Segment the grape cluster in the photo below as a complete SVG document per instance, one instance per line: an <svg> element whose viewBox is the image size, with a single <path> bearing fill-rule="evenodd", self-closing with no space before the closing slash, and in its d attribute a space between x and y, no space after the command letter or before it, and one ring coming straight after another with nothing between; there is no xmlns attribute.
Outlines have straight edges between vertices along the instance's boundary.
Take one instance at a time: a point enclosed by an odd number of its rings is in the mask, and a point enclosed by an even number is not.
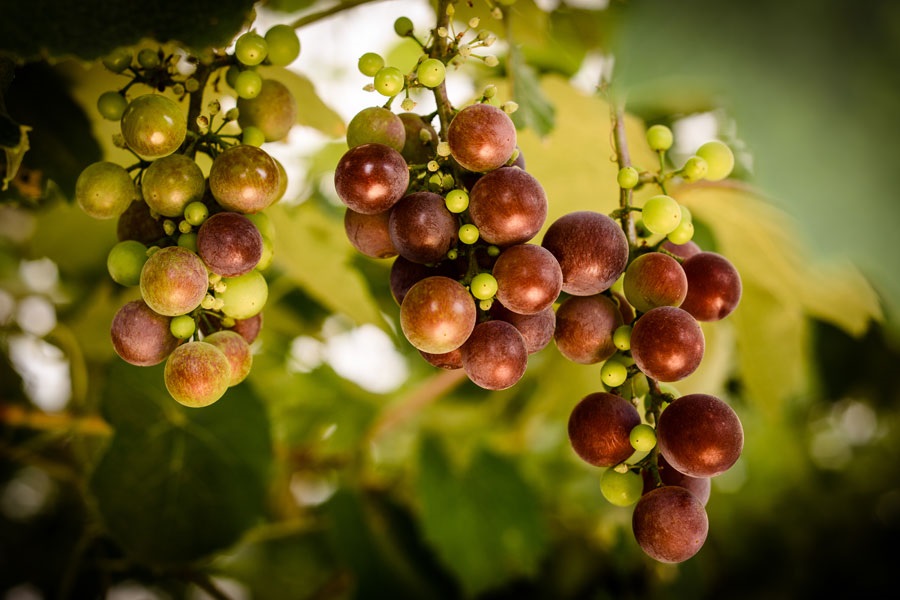
<svg viewBox="0 0 900 600"><path fill-rule="evenodd" d="M374 79L369 88L389 98L386 105L364 108L350 120L347 133L348 148L335 169L334 186L345 207L345 228L348 239L358 251L373 258L396 258L391 266L390 289L399 306L399 323L405 336L429 364L448 369L463 369L471 381L484 389L499 390L513 386L525 373L528 356L546 346L552 339L555 322L553 307L563 285L563 274L555 257L546 249L530 242L545 223L548 207L546 194L538 181L524 169L524 159L517 146L516 129L508 113L516 107L511 102L499 107L492 102L495 88L488 88L480 100L455 111L442 93L447 68L473 56L494 65L497 58L472 55L473 48L489 46L495 38L489 32L478 31L476 18L460 34L439 26L433 33L416 68L409 75L387 65L377 53L365 53L358 62L360 72ZM434 88L439 108L434 114L418 115L409 90ZM400 18L394 25L398 35L413 36L410 19ZM404 93L400 115L390 109L392 100ZM439 134L432 123L439 115L442 127Z"/></svg>
<svg viewBox="0 0 900 600"><path fill-rule="evenodd" d="M120 285L139 288L140 298L125 303L113 318L110 332L114 350L127 363L148 367L165 361L164 382L171 396L184 406L207 407L248 376L253 361L250 345L260 332L268 288L264 273L273 260L274 227L264 211L283 196L288 181L283 166L259 145L285 138L296 119L297 104L289 90L276 80L262 79L255 68L258 64L287 65L299 55L299 41L292 27L277 24L263 36L251 30L238 37L232 54L222 52L187 58L188 69L180 68L178 56L146 48L136 53L120 49L103 60L106 67L129 78L123 88L101 94L96 108L104 118L120 122L119 145L134 155L135 163L127 167L108 160L91 164L82 171L76 184L75 202L91 217L117 220L118 243L109 251L106 265L111 278ZM189 107L202 107L205 88L211 76L223 74L238 98L237 107L223 113L218 98L207 103L207 115ZM206 174L196 160L198 153L213 159ZM134 93L142 87L154 88L148 93Z"/></svg>
<svg viewBox="0 0 900 600"><path fill-rule="evenodd" d="M703 251L693 240L691 213L664 190L672 176L689 182L704 178L715 181L729 176L735 162L730 148L717 140L706 143L678 169L653 173L624 165L617 180L626 199L635 185L656 184L663 193L648 198L640 209L627 203L615 216L622 220L622 227L612 217L587 211L567 214L550 225L542 242L562 265L564 298L558 306L555 337L558 349L567 359L584 364L601 363L602 390L585 396L571 411L567 430L573 451L588 464L606 468L600 479L601 492L613 505L634 506L632 523L635 539L646 554L661 562L679 563L695 555L707 539L708 519L704 508L710 493L710 479L733 467L743 448L743 429L736 412L724 401L711 395L698 393L680 396L670 384L683 379L699 368L706 344L700 323L722 320L738 306L742 291L740 276L730 261L715 252ZM669 128L657 124L647 130L648 143L659 153L661 166L673 139ZM641 214L635 229L641 236L631 242L624 232L635 211Z"/></svg>

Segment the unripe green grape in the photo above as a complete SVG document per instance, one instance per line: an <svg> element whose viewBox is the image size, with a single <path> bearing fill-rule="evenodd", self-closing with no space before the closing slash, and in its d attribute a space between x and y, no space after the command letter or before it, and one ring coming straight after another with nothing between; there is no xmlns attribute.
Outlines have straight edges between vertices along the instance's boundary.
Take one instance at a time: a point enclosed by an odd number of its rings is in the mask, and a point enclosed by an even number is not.
<svg viewBox="0 0 900 600"><path fill-rule="evenodd" d="M661 124L657 124L650 127L646 132L646 138L651 149L658 151L663 151L667 150L672 146L673 140L673 136L672 131L666 126Z"/></svg>
<svg viewBox="0 0 900 600"><path fill-rule="evenodd" d="M413 23L408 17L402 16L395 20L394 25L394 29L397 35L401 37L405 37L411 34L413 30Z"/></svg>
<svg viewBox="0 0 900 600"><path fill-rule="evenodd" d="M171 334L178 339L186 339L191 337L196 331L196 323L194 318L189 315L180 315L172 318L169 325Z"/></svg>
<svg viewBox="0 0 900 600"><path fill-rule="evenodd" d="M268 51L267 58L269 63L276 66L286 66L293 62L299 56L301 49L301 44L296 32L293 28L286 24L279 24L272 27L266 32L265 37Z"/></svg>
<svg viewBox="0 0 900 600"><path fill-rule="evenodd" d="M417 80L423 85L429 88L434 88L438 86L444 81L446 74L446 68L443 62L435 58L428 58L418 65L417 72Z"/></svg>
<svg viewBox="0 0 900 600"><path fill-rule="evenodd" d="M275 241L276 230L273 222L265 212L260 211L255 213L245 215L256 227L262 237Z"/></svg>
<svg viewBox="0 0 900 600"><path fill-rule="evenodd" d="M159 67L161 63L161 60L158 51L148 48L144 48L139 51L137 57L137 61L140 66L146 69L155 69Z"/></svg>
<svg viewBox="0 0 900 600"><path fill-rule="evenodd" d="M374 78L374 86L376 91L382 95L388 97L392 97L400 93L403 89L405 82L405 78L402 72L395 67L382 67L376 74Z"/></svg>
<svg viewBox="0 0 900 600"><path fill-rule="evenodd" d="M681 213L681 223L692 223L692 214L686 206L679 204L679 206Z"/></svg>
<svg viewBox="0 0 900 600"><path fill-rule="evenodd" d="M186 205L184 212L184 218L191 226L200 226L209 217L209 209L202 201L193 201Z"/></svg>
<svg viewBox="0 0 900 600"><path fill-rule="evenodd" d="M475 243L479 238L480 234L478 228L472 224L465 224L460 227L458 234L459 240L464 243L470 245Z"/></svg>
<svg viewBox="0 0 900 600"><path fill-rule="evenodd" d="M632 330L632 325L622 325L615 330L613 334L613 343L620 351L626 351L630 349L630 342Z"/></svg>
<svg viewBox="0 0 900 600"><path fill-rule="evenodd" d="M609 359L602 365L600 373L601 378L605 384L611 388L620 387L627 379L627 367L622 363L613 359Z"/></svg>
<svg viewBox="0 0 900 600"><path fill-rule="evenodd" d="M100 161L92 164L85 168L76 180L75 193L75 199L77 203L86 214L97 219L109 219L117 217L124 213L136 196L135 186L129 174L121 165L106 161Z"/></svg>
<svg viewBox="0 0 900 600"><path fill-rule="evenodd" d="M635 187L639 181L639 172L633 167L630 166L621 168L617 175L617 182L620 187L624 189L630 189Z"/></svg>
<svg viewBox="0 0 900 600"><path fill-rule="evenodd" d="M708 166L705 160L701 157L696 155L688 158L681 170L681 175L687 182L698 181L704 178L708 171Z"/></svg>
<svg viewBox="0 0 900 600"><path fill-rule="evenodd" d="M642 211L642 218L644 225L650 232L662 235L666 235L675 229L681 221L681 211L678 202L672 197L665 195L657 195L647 200Z"/></svg>
<svg viewBox="0 0 900 600"><path fill-rule="evenodd" d="M98 112L105 120L116 121L120 120L124 112L128 105L128 102L124 96L118 92L114 91L106 91L98 97L97 106Z"/></svg>
<svg viewBox="0 0 900 600"><path fill-rule="evenodd" d="M239 73L235 80L234 90L240 98L249 99L257 97L262 89L263 83L262 77L254 70L244 70Z"/></svg>
<svg viewBox="0 0 900 600"><path fill-rule="evenodd" d="M261 64L266 57L268 52L268 45L265 38L254 31L250 31L241 35L237 40L235 44L234 54L238 61L244 65L249 66L255 66Z"/></svg>
<svg viewBox="0 0 900 600"><path fill-rule="evenodd" d="M242 131L242 144L259 147L266 141L264 133L258 127L252 126L245 126Z"/></svg>
<svg viewBox="0 0 900 600"><path fill-rule="evenodd" d="M667 239L675 244L684 244L692 240L695 231L693 223L689 221L687 222L683 221L672 231L667 234Z"/></svg>
<svg viewBox="0 0 900 600"><path fill-rule="evenodd" d="M238 65L231 65L226 69L225 76L226 83L233 89L237 86L237 79L238 75L243 71ZM236 113L232 118L229 118L229 120L235 120L237 117ZM228 118L228 113L226 113L226 118Z"/></svg>
<svg viewBox="0 0 900 600"><path fill-rule="evenodd" d="M650 425L642 423L634 427L629 434L629 439L632 446L636 451L643 452L648 452L656 446L657 439L655 429Z"/></svg>
<svg viewBox="0 0 900 600"><path fill-rule="evenodd" d="M473 296L480 300L486 300L494 297L498 289L498 283L491 273L484 272L476 275L472 280L470 284L470 290Z"/></svg>
<svg viewBox="0 0 900 600"><path fill-rule="evenodd" d="M696 154L701 157L707 162L708 168L706 175L707 181L719 181L729 176L733 169L735 160L733 152L727 145L715 139L705 143L697 150Z"/></svg>
<svg viewBox="0 0 900 600"><path fill-rule="evenodd" d="M124 286L135 286L139 284L141 270L147 259L147 246L135 240L123 240L113 246L107 257L107 269L112 279L117 283Z"/></svg>
<svg viewBox="0 0 900 600"><path fill-rule="evenodd" d="M364 76L373 77L385 66L385 61L379 54L372 52L366 52L358 59L358 69Z"/></svg>
<svg viewBox="0 0 900 600"><path fill-rule="evenodd" d="M236 319L246 319L254 316L260 312L266 303L268 292L267 284L264 277L259 271L254 270L237 277L222 279L226 286L225 292L216 293L216 299L223 301L222 312L227 316Z"/></svg>
<svg viewBox="0 0 900 600"><path fill-rule="evenodd" d="M274 245L271 239L265 236L261 236L262 242L262 254L257 264L254 268L259 271L264 271L271 265L274 258Z"/></svg>
<svg viewBox="0 0 900 600"><path fill-rule="evenodd" d="M179 246L187 249L195 253L197 252L197 234L194 232L187 233L183 233L178 237L177 244Z"/></svg>
<svg viewBox="0 0 900 600"><path fill-rule="evenodd" d="M600 488L603 495L610 503L616 506L626 507L636 503L641 496L643 488L643 479L640 474L631 470L621 473L612 468L607 468L601 476L600 481Z"/></svg>
<svg viewBox="0 0 900 600"><path fill-rule="evenodd" d="M118 48L102 59L102 62L106 68L115 73L120 73L130 66L133 56L130 50L123 48Z"/></svg>
<svg viewBox="0 0 900 600"><path fill-rule="evenodd" d="M445 202L448 210L452 213L461 213L468 208L469 200L468 194L465 190L459 189L454 189L449 192L445 198Z"/></svg>

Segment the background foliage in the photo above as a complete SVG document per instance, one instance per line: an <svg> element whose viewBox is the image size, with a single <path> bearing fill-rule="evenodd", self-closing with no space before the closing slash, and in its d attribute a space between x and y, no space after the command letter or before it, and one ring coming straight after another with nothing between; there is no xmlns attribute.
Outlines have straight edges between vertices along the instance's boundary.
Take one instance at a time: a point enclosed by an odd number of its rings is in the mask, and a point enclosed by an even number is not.
<svg viewBox="0 0 900 600"><path fill-rule="evenodd" d="M669 190L694 213L700 244L729 256L743 276L744 298L729 320L704 328L709 349L700 370L676 387L719 394L739 412L747 434L744 455L734 470L714 480L709 541L695 558L679 566L659 565L643 556L630 534L630 510L610 506L599 493L598 471L577 460L564 430L572 405L599 386L599 369L567 363L552 346L531 357L527 377L511 390L488 394L453 372L436 372L396 332L396 307L387 287L388 263L361 258L344 238L341 209L332 199L330 172L344 148L342 98L326 96L305 49L294 70L281 72L302 106L291 140L316 140L293 170L301 174L290 199L270 211L278 231L266 322L250 379L207 410L186 410L169 399L157 370L129 367L116 358L107 338L110 318L131 293L108 280L104 258L116 235L111 223L92 221L69 202L77 172L100 156L115 157L110 126L95 115L96 95L117 84L94 60L121 44L224 45L253 22L250 1L157 2L152 10L131 2L43 2L6 5L0 24L0 142L5 154L0 230L0 588L7 598L180 597L276 598L415 597L553 598L812 597L847 589L858 595L889 589L893 542L900 529L900 461L898 455L897 310L900 294L893 230L900 222L891 179L896 154L900 15L894 2L794 2L715 3L708 0L575 3L516 1L495 26L484 3L457 6L461 22L478 13L508 44L502 70L467 70L477 89L490 81L519 105L519 141L530 171L548 191L551 220L573 210L611 211L618 204L607 104L578 82L595 65L613 65L614 85L631 113L626 128L634 162L653 164L642 131L658 121L680 128L694 117L739 150L739 183ZM352 8L333 17L343 35L390 24L411 4L386 2ZM394 387L374 391L359 383L376 359L397 349L406 373ZM256 6L260 18L289 23L333 4L284 0ZM388 349L369 348L344 367L336 347L356 345L371 326L387 334ZM63 371L65 403L51 407L42 401L48 374L33 364ZM363 84L339 37L327 50L347 63L341 77ZM394 39L390 59L414 62L415 53ZM379 102L359 91L357 109Z"/></svg>

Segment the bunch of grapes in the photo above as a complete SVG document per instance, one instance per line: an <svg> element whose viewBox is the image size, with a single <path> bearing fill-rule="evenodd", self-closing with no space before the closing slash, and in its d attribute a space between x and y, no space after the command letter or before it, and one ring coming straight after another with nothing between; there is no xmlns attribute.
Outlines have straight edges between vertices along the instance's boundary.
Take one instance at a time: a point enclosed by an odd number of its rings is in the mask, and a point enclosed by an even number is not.
<svg viewBox="0 0 900 600"><path fill-rule="evenodd" d="M688 181L723 179L730 174L735 160L729 147L717 140L705 143L680 169L653 173L623 165L617 179L625 202L617 214L622 226L609 216L591 212L570 213L549 226L542 243L559 260L564 276L563 291L569 295L558 306L555 337L558 349L567 359L584 364L601 363L602 390L588 395L575 405L568 423L569 440L577 456L592 465L606 468L600 479L601 492L613 505L634 506L632 523L635 539L646 554L660 562L681 562L695 555L707 539L708 519L704 508L710 494L710 479L734 466L743 448L743 428L735 411L720 398L700 393L680 396L671 385L693 373L702 361L706 342L699 323L722 320L738 306L742 289L740 276L730 261L716 253L704 251L694 242L690 212L664 191L672 176ZM659 153L661 166L673 139L669 128L657 124L646 132L651 147ZM663 193L650 197L640 209L630 206L631 189L642 184L657 184ZM630 229L641 234L630 241L625 231ZM636 211L641 215L638 223L629 222Z"/></svg>
<svg viewBox="0 0 900 600"><path fill-rule="evenodd" d="M260 332L269 287L263 274L273 260L274 227L263 210L282 198L288 181L283 166L260 145L285 138L296 119L297 104L283 83L262 78L254 67L261 64L287 65L299 55L300 45L293 28L277 24L264 35L249 31L237 38L233 53L211 52L198 57L163 54L160 49L118 50L102 61L108 69L129 79L121 89L102 93L96 107L104 118L121 123L116 142L134 156L135 162L127 167L111 161L96 162L83 170L76 183L75 201L88 215L100 219L117 219L118 243L110 250L106 264L111 278L120 285L139 287L141 297L124 304L113 318L110 332L115 352L130 365L149 366L165 362L164 381L173 399L186 406L198 407L210 405L247 377L253 363L250 345ZM218 98L207 103L202 115L206 85L212 81L216 90L222 77L230 84L238 99L236 107L223 112ZM213 160L206 174L195 158L203 153Z"/></svg>
<svg viewBox="0 0 900 600"><path fill-rule="evenodd" d="M493 44L494 35L477 29L478 21L474 18L462 32L454 33L451 24L433 30L416 68L406 75L374 53L363 54L358 63L361 73L374 78L369 88L388 98L385 105L365 108L352 118L347 133L348 150L336 166L334 182L337 194L346 206L345 228L348 239L360 253L377 258L396 258L391 267L390 288L399 306L400 325L405 337L430 364L449 369L464 369L470 380L485 389L500 390L513 386L525 373L528 356L546 346L552 338L555 321L553 306L563 285L563 274L555 257L546 249L529 241L541 230L547 215L547 197L540 183L524 169L524 159L517 146L516 128L507 112L515 109L513 102L498 106L491 102L496 90L489 86L480 100L456 111L447 100L444 81L447 67L473 57L495 66L497 57L474 55L471 50ZM438 108L433 114L417 114L409 91L418 88L433 89ZM404 16L394 23L397 34L412 37L412 23ZM403 93L400 115L391 110L391 103ZM440 119L439 133L432 123Z"/></svg>

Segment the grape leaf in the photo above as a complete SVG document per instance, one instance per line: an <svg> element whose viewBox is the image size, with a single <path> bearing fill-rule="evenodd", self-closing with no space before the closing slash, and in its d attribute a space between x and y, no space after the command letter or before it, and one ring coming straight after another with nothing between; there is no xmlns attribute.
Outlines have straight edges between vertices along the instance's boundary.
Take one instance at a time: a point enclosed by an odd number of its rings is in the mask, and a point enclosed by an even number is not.
<svg viewBox="0 0 900 600"><path fill-rule="evenodd" d="M467 594L471 596L492 588L516 576L534 576L547 546L547 535L540 507L531 488L520 475L515 465L506 458L484 449L477 452L464 472L460 474L455 472L444 449L435 437L423 437L419 458L419 475L415 484L417 495L421 503L421 520L425 537L435 548L443 563L459 577Z"/></svg>
<svg viewBox="0 0 900 600"><path fill-rule="evenodd" d="M174 564L194 561L233 544L245 530L263 517L272 453L268 418L261 404L245 385L233 387L217 403L201 409L190 409L177 404L164 389L162 367L137 368L117 361L111 369L103 397L104 415L116 432L90 478L90 487L103 520L112 535L133 558L149 564Z"/></svg>

